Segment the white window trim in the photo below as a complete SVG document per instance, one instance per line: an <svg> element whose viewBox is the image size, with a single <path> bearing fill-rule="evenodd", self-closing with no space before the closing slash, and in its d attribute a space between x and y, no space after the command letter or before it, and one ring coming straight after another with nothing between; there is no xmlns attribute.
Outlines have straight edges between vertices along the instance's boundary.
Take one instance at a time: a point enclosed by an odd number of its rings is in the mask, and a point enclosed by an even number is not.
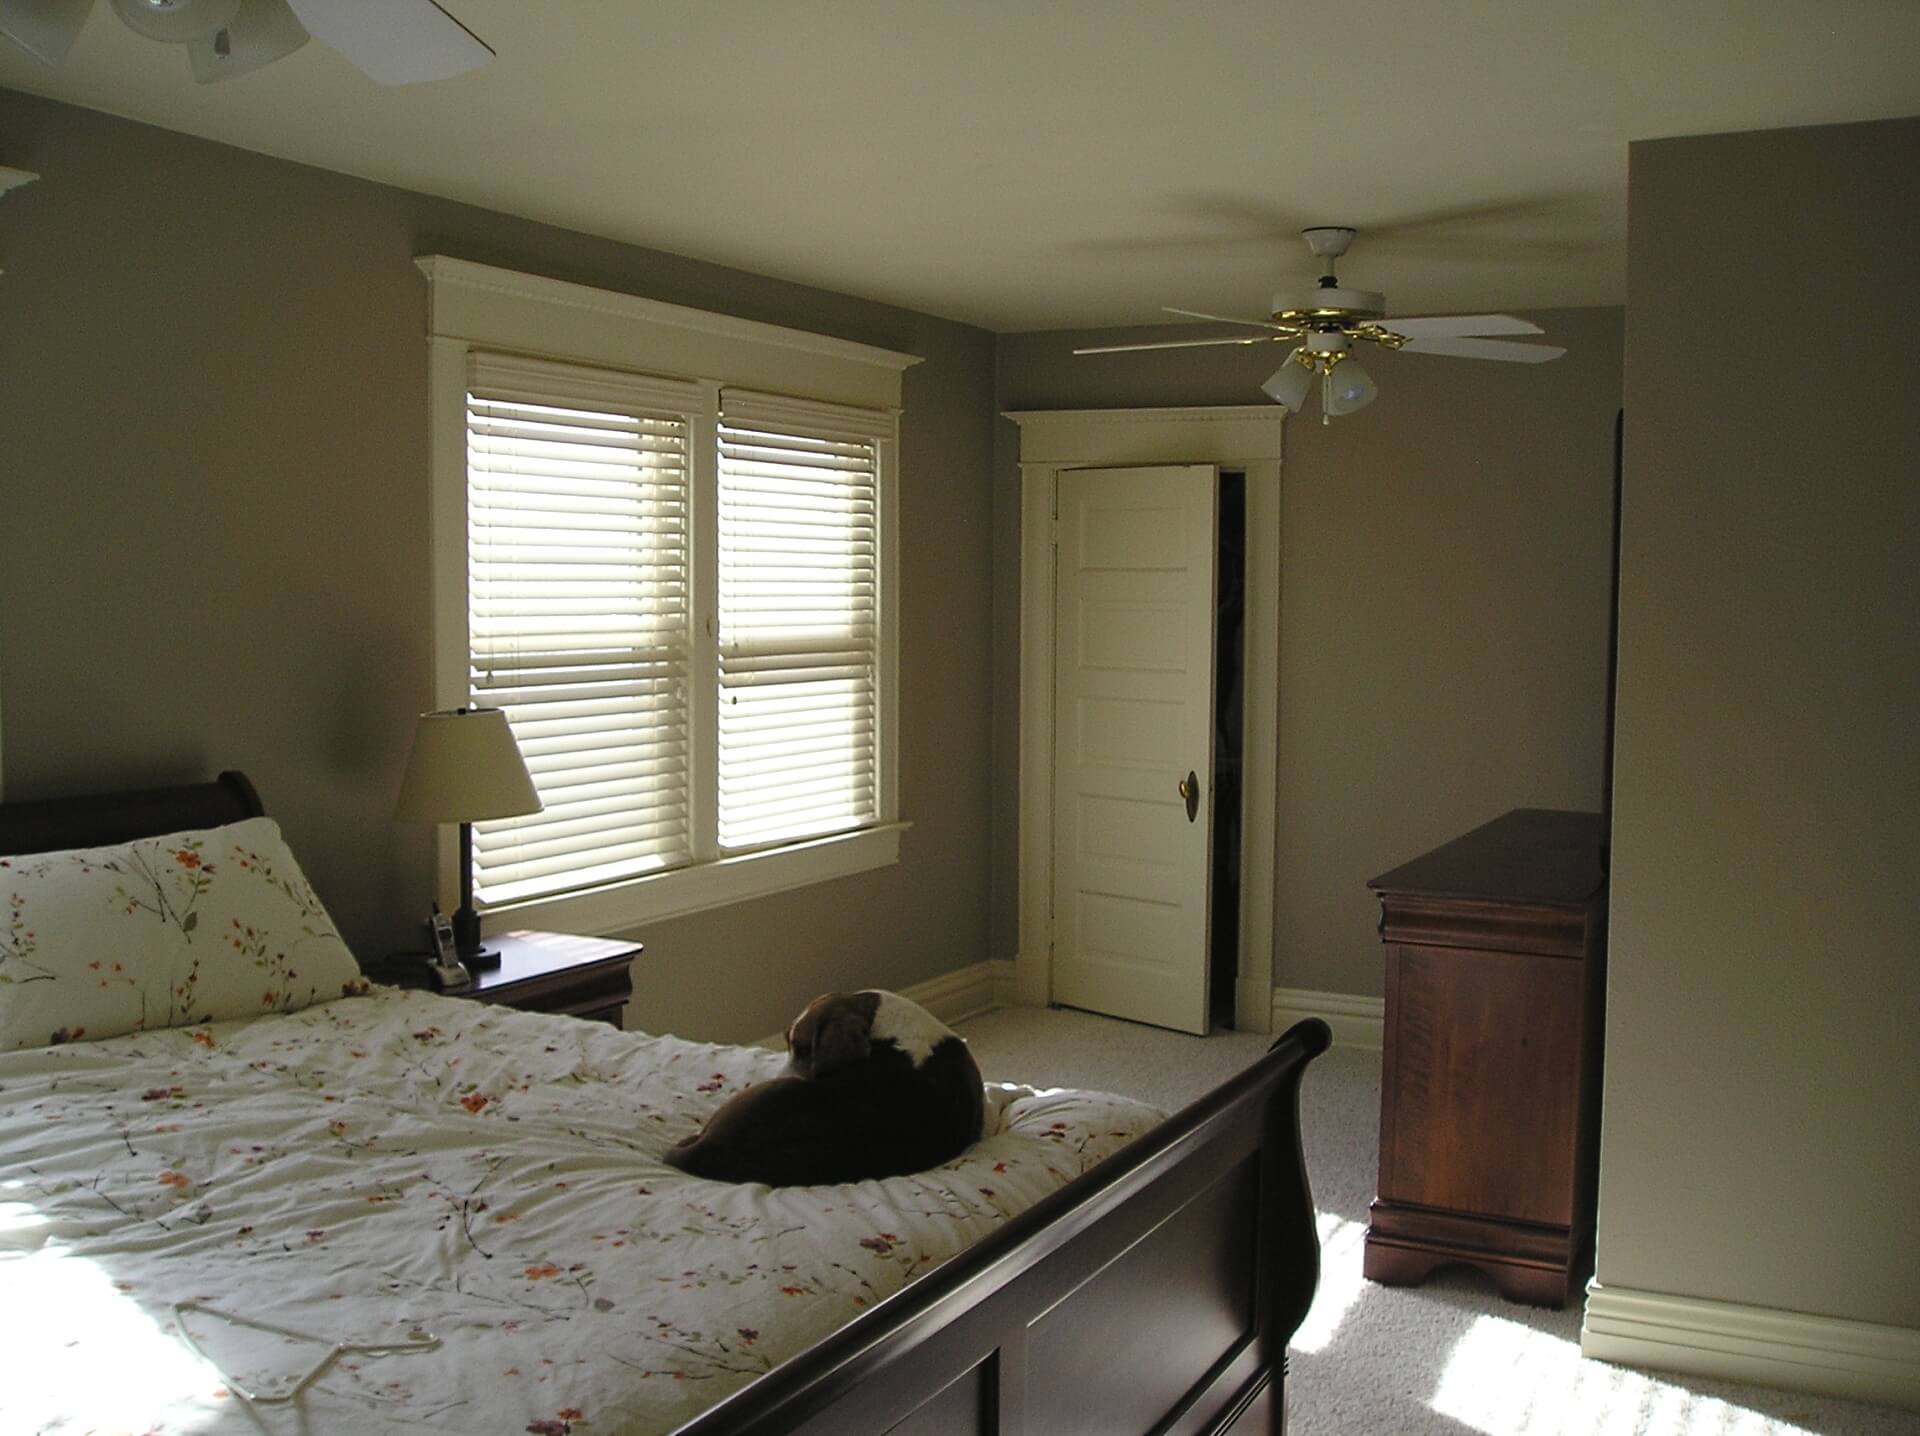
<svg viewBox="0 0 1920 1436"><path fill-rule="evenodd" d="M717 396L722 384L899 414L902 376L919 356L435 255L415 259L428 282L430 509L434 707L460 706L468 700L465 401L468 353L474 349L502 350L699 382ZM609 933L896 863L903 823L898 815L897 441L890 441L880 504L881 730L879 737L879 821L875 826L627 880L591 890L501 905L483 913L483 932L543 925L583 933ZM443 825L437 832L438 891L444 908L458 904L458 830ZM694 562L710 563L711 527L698 527ZM716 437L711 419L695 426L690 441L707 445Z"/></svg>

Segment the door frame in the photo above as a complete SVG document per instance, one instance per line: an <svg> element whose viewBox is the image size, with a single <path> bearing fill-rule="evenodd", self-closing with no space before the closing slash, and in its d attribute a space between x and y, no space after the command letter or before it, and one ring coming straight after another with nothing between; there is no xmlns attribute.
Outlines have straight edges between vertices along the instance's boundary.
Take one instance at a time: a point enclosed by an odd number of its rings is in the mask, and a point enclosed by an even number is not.
<svg viewBox="0 0 1920 1436"><path fill-rule="evenodd" d="M1021 1005L1047 1006L1051 993L1052 912L1055 545L1058 475L1064 469L1207 463L1244 473L1246 480L1246 609L1242 729L1241 886L1234 1025L1240 1031L1270 1032L1272 1019L1278 724L1281 450L1286 409L1280 404L1170 408L1018 411L1003 414L1020 427L1021 515L1018 887L1018 948L1014 962L1013 997Z"/></svg>

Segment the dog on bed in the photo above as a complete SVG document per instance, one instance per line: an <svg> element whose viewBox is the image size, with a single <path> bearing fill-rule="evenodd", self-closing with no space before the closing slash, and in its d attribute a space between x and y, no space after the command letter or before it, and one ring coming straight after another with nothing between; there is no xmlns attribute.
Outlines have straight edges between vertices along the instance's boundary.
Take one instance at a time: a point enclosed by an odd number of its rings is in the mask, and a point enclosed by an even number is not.
<svg viewBox="0 0 1920 1436"><path fill-rule="evenodd" d="M980 1138L985 1110L981 1075L963 1040L916 1004L888 991L822 994L807 1005L786 1031L789 1061L784 1075L749 1087L718 1108L700 1133L672 1147L663 1160L689 1174L725 1182L758 1182L773 1186L830 1184L919 1172L950 1160Z"/></svg>

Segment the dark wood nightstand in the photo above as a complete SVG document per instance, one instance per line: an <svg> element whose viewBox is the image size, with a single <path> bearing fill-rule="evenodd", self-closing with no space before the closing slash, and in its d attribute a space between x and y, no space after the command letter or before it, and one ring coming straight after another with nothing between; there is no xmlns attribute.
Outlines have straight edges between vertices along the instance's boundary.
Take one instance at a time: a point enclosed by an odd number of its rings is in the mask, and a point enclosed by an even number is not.
<svg viewBox="0 0 1920 1436"><path fill-rule="evenodd" d="M518 931L488 936L484 945L502 955L498 967L473 973L473 986L455 995L526 1010L566 1014L622 1026L624 1008L632 993L630 966L643 950L643 945L629 941L537 931Z"/></svg>

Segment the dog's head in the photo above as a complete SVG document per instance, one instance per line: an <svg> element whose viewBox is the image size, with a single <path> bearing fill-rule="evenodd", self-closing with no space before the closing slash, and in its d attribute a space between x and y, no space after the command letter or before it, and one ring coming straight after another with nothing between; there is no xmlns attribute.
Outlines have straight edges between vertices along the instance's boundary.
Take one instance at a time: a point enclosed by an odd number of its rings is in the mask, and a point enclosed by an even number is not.
<svg viewBox="0 0 1920 1436"><path fill-rule="evenodd" d="M827 993L812 1000L795 1019L786 1032L790 1074L803 1078L822 1076L866 1057L870 1051L873 1024L880 998L876 992Z"/></svg>

